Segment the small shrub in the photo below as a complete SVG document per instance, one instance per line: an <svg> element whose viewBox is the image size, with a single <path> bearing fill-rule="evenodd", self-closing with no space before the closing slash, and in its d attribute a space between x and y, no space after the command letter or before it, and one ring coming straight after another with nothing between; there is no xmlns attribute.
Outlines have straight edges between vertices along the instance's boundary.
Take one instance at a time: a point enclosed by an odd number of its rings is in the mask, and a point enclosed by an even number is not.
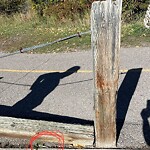
<svg viewBox="0 0 150 150"><path fill-rule="evenodd" d="M149 0L123 0L123 4L122 13L123 17L122 17L125 23L126 22L132 21L138 19L144 14L147 9L149 2Z"/></svg>
<svg viewBox="0 0 150 150"><path fill-rule="evenodd" d="M67 19L69 18L73 20L75 16L77 16L84 17L82 16L86 13L85 12L89 11L90 8L92 3L95 0L77 0L79 1L71 0L33 0L34 4L34 8L36 9L39 16L54 16L58 19L62 19L67 18Z"/></svg>
<svg viewBox="0 0 150 150"><path fill-rule="evenodd" d="M10 15L17 12L27 12L27 6L28 8L27 1L25 0L0 0L0 12L1 14L5 14Z"/></svg>
<svg viewBox="0 0 150 150"><path fill-rule="evenodd" d="M3 14L7 14L9 15L18 12L24 12L24 13L30 10L30 8L28 7L34 6L32 7L36 12L37 16L40 18L45 18L48 16L55 18L59 20L69 19L74 20L78 17L79 17L82 19L87 12L91 13L90 12L92 2L97 1L95 0L0 0L0 13ZM139 19L146 11L149 3L149 0L123 0L122 17L122 18L124 22L128 22Z"/></svg>

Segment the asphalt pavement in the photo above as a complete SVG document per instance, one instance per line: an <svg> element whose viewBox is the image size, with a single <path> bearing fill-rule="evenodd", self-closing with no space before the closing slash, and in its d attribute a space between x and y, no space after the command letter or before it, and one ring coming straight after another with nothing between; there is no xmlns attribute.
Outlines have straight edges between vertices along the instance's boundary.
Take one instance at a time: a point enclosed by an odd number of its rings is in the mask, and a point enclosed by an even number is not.
<svg viewBox="0 0 150 150"><path fill-rule="evenodd" d="M73 119L94 120L94 111L93 107L94 103L93 96L93 52L89 50L87 51L52 54L29 54L23 53L0 59L0 115L3 116L19 117L28 118L33 118L42 120L48 120L52 115L61 120L61 116L65 116ZM145 148L150 146L150 124L149 126L150 109L150 47L145 47L141 48L137 47L135 48L121 48L120 55L120 68L117 107L117 121L118 137L117 146L120 148ZM16 113L10 114L8 110L12 109L12 108L24 110L20 116ZM28 114L31 109L34 113ZM0 53L0 56L5 55L4 53ZM71 74L68 69L72 70ZM32 105L30 108L28 104Z"/></svg>

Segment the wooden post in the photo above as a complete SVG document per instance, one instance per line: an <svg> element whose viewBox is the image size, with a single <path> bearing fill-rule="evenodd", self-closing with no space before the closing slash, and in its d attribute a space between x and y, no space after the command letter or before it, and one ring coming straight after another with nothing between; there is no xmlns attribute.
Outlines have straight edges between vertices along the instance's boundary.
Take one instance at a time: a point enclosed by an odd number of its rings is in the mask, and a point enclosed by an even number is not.
<svg viewBox="0 0 150 150"><path fill-rule="evenodd" d="M118 0L114 1L110 0L104 1L97 1L92 4L91 19L91 29L92 35L91 39L92 49L94 53L94 78L95 88L94 92L95 106L95 140L97 148L109 148L116 147L116 102L118 86L119 69L118 64L120 44L120 30L121 18L122 4L122 0Z"/></svg>

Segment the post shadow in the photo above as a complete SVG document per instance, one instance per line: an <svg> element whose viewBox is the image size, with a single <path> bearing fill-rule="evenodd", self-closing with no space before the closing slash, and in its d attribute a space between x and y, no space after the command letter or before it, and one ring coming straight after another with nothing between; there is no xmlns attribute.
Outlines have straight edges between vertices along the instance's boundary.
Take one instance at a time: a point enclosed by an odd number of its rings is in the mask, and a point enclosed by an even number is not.
<svg viewBox="0 0 150 150"><path fill-rule="evenodd" d="M6 116L20 118L29 119L42 120L59 122L66 123L87 124L94 124L93 121L90 121L78 118L75 118L67 116L63 116L46 113L34 111L33 109L40 105L43 101L45 97L53 91L59 84L61 79L65 78L78 71L80 68L79 66L75 66L62 73L61 72L47 73L40 76L37 79L30 88L31 92L21 100L12 106L11 107L9 106L0 105L0 116Z"/></svg>
<svg viewBox="0 0 150 150"><path fill-rule="evenodd" d="M130 102L137 86L142 70L142 68L135 68L137 69L132 69L127 72L125 77L118 91L117 104L116 103L117 111L116 117L117 121L116 121L117 123L116 127L117 129L117 141L118 141L121 130L124 124L124 123Z"/></svg>
<svg viewBox="0 0 150 150"><path fill-rule="evenodd" d="M147 145L150 146L150 125L148 119L150 116L150 100L147 100L147 107L141 111L141 116L143 120L143 126L142 126L144 138Z"/></svg>

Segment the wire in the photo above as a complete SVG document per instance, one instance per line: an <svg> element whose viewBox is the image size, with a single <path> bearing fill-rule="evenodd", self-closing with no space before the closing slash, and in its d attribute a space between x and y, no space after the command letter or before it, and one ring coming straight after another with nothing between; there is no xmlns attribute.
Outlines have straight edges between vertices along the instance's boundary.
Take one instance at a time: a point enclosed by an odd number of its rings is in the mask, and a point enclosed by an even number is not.
<svg viewBox="0 0 150 150"><path fill-rule="evenodd" d="M7 87L6 88L2 90L0 94L1 94L10 88L14 85L16 85L18 81L19 81L24 78L30 73L36 69L44 64L50 60L50 58L48 59L35 67L35 68L28 72L24 75L16 80ZM1 83L1 82L0 81L0 83Z"/></svg>
<svg viewBox="0 0 150 150"><path fill-rule="evenodd" d="M33 50L47 46L52 45L56 43L57 43L67 40L77 37L82 37L80 36L85 35L91 33L91 31L89 31L80 33L79 32L76 34L71 35L60 39L56 40L52 42L42 44L33 46L31 47L26 48L22 48L19 50L15 52L8 54L0 56L0 58L2 58L14 55L21 53L27 52Z"/></svg>

